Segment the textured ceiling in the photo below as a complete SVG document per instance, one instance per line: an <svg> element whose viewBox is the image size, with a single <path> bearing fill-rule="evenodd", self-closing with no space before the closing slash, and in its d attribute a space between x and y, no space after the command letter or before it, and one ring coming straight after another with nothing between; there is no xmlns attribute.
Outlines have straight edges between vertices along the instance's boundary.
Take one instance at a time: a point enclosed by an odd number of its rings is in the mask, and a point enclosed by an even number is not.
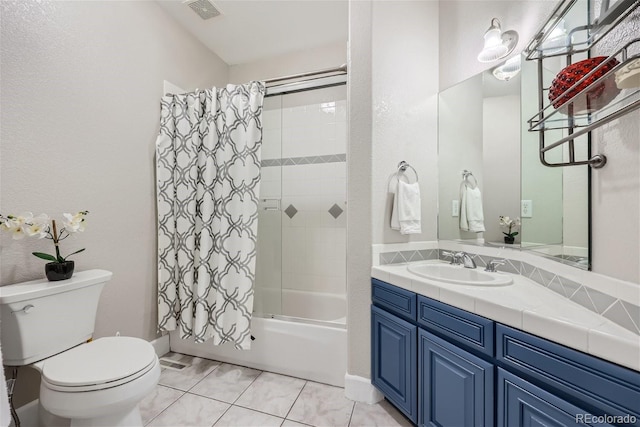
<svg viewBox="0 0 640 427"><path fill-rule="evenodd" d="M223 15L207 20L203 20L180 0L159 1L158 4L181 25L229 65L243 64L266 58L341 41L346 43L348 26L348 4L346 0L303 0L287 1L265 0L261 1L249 0L218 0L213 2Z"/></svg>

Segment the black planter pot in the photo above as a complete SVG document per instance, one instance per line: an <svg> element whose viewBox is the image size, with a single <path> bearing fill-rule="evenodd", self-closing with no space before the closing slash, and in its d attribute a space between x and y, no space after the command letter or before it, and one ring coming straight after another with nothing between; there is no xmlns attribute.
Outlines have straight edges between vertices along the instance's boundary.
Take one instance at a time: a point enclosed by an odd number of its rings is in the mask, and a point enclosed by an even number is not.
<svg viewBox="0 0 640 427"><path fill-rule="evenodd" d="M65 280L71 278L73 274L74 270L74 261L66 261L61 263L57 262L50 262L45 265L45 270L46 276L49 281L54 281Z"/></svg>
<svg viewBox="0 0 640 427"><path fill-rule="evenodd" d="M504 242L507 244L514 244L515 240L515 237L511 236L504 236Z"/></svg>

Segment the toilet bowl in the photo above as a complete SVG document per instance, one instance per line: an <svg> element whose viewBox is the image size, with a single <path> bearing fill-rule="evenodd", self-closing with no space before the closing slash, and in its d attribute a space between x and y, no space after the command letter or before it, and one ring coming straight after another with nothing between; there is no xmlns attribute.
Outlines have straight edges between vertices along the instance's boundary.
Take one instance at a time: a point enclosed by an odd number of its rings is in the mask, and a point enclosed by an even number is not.
<svg viewBox="0 0 640 427"><path fill-rule="evenodd" d="M46 412L61 418L69 419L68 424L58 419L57 424L75 426L143 426L137 404L156 387L160 375L160 366L152 345L143 340L130 337L106 337L84 344L33 365L41 372L40 403Z"/></svg>
<svg viewBox="0 0 640 427"><path fill-rule="evenodd" d="M32 366L41 373L40 400L41 426L143 426L137 404L156 387L160 376L160 367L153 345L139 338L115 336L92 340L99 297L104 286L111 279L111 272L100 270L77 272L71 279L53 282L44 279L0 287L0 339L3 352L3 364L7 366Z"/></svg>

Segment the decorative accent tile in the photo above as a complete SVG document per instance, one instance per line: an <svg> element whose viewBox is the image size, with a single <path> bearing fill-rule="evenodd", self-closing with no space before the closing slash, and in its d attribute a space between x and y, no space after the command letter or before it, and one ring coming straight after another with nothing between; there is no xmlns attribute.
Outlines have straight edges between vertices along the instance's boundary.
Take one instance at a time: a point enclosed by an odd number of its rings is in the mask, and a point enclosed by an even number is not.
<svg viewBox="0 0 640 427"><path fill-rule="evenodd" d="M567 298L571 298L575 293L581 285L578 283L568 279L558 276L555 277L559 280L563 287L565 291L566 295ZM585 287L588 291L588 292L591 290Z"/></svg>
<svg viewBox="0 0 640 427"><path fill-rule="evenodd" d="M391 264L393 259L395 255L395 253L381 253L380 256L380 264L382 265Z"/></svg>
<svg viewBox="0 0 640 427"><path fill-rule="evenodd" d="M418 252L423 260L431 260L438 259L439 253L437 249L432 249L428 250L419 250Z"/></svg>
<svg viewBox="0 0 640 427"><path fill-rule="evenodd" d="M617 299L609 295L601 292L591 288L585 286L584 288L587 292L591 300L595 306L597 313L601 314L609 308Z"/></svg>
<svg viewBox="0 0 640 427"><path fill-rule="evenodd" d="M519 261L512 260L506 259L506 263L498 268L500 269L498 270L505 272L516 274L520 274L521 266L521 262Z"/></svg>
<svg viewBox="0 0 640 427"><path fill-rule="evenodd" d="M548 288L564 297L568 297L567 292L559 279L556 275L550 283L549 282Z"/></svg>
<svg viewBox="0 0 640 427"><path fill-rule="evenodd" d="M545 286L548 286L556 276L556 275L548 271L542 269L538 269L539 272Z"/></svg>
<svg viewBox="0 0 640 427"><path fill-rule="evenodd" d="M529 277L532 280L543 286L547 286L545 284L542 276L539 269L538 268L534 268L534 269Z"/></svg>
<svg viewBox="0 0 640 427"><path fill-rule="evenodd" d="M531 265L527 263L523 262L522 261L521 274L522 275L528 278L529 277L530 277L533 272L535 268Z"/></svg>
<svg viewBox="0 0 640 427"><path fill-rule="evenodd" d="M608 309L602 315L623 327L637 334L640 334L640 330L638 329L620 300L618 300Z"/></svg>
<svg viewBox="0 0 640 427"><path fill-rule="evenodd" d="M327 211L335 218L333 219L337 219L344 211L341 207L336 204L335 204Z"/></svg>
<svg viewBox="0 0 640 427"><path fill-rule="evenodd" d="M298 211L291 203L284 211L284 212L291 220L297 213Z"/></svg>
<svg viewBox="0 0 640 427"><path fill-rule="evenodd" d="M596 311L596 307L591 300L587 292L582 285L574 294L571 299L573 301L585 307L591 311Z"/></svg>
<svg viewBox="0 0 640 427"><path fill-rule="evenodd" d="M293 157L289 158L269 159L265 159L261 161L261 167L284 166L313 164L334 163L346 162L346 153L339 154L318 156Z"/></svg>
<svg viewBox="0 0 640 427"><path fill-rule="evenodd" d="M636 305L629 303L625 301L621 301L622 304L627 311L627 312L630 316L636 327L640 332L640 307Z"/></svg>

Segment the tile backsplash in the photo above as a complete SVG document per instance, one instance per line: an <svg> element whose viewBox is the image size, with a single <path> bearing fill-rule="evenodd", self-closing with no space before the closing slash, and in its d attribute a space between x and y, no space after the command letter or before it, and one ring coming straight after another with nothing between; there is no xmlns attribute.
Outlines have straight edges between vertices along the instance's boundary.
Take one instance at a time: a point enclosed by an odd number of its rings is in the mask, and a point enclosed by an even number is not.
<svg viewBox="0 0 640 427"><path fill-rule="evenodd" d="M536 267L526 262L505 258L506 263L498 267L499 271L522 275L572 301L592 311L597 313L631 331L640 335L640 306L633 304L571 280L544 269ZM429 250L407 251L396 251L380 253L379 258L380 265L385 265L425 260L438 259L445 261L449 259L443 252L451 252L441 249L433 249ZM478 267L483 268L493 259L502 257L480 255L471 253Z"/></svg>

